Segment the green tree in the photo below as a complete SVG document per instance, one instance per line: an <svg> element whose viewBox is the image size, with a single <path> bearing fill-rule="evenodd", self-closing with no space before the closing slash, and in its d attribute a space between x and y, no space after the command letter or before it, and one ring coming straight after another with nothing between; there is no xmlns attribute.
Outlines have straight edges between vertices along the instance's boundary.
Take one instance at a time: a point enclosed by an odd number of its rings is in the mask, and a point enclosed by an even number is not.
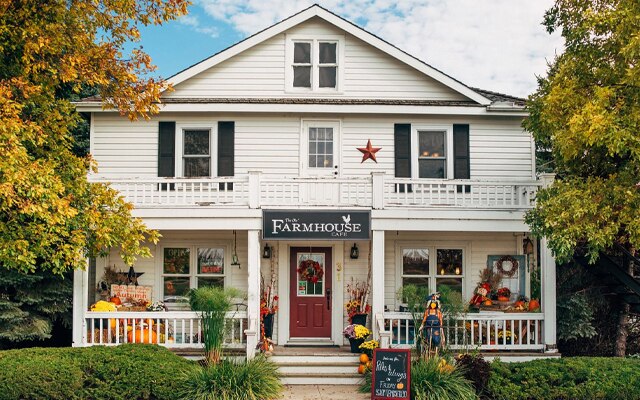
<svg viewBox="0 0 640 400"><path fill-rule="evenodd" d="M529 99L530 116L525 122L525 128L533 133L540 147L551 151L558 179L551 186L538 192L536 208L525 217L535 235L546 237L551 248L560 262L569 261L577 247L584 248L592 261L596 261L600 252L606 252L615 242L634 252L640 244L640 136L638 132L640 125L640 3L635 0L557 0L554 6L546 12L544 24L549 32L561 31L566 43L566 50L551 63L547 76L539 79L539 88ZM616 349L617 355L624 355L627 329L622 309Z"/></svg>

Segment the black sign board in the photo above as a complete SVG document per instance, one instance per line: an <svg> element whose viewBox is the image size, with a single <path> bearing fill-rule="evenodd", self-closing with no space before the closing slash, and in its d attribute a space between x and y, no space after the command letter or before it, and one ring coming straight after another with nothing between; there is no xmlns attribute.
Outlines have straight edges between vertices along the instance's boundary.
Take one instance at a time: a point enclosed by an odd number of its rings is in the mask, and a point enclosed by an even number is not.
<svg viewBox="0 0 640 400"><path fill-rule="evenodd" d="M368 240L370 236L370 212L361 210L321 211L287 210L263 210L263 239L276 240Z"/></svg>
<svg viewBox="0 0 640 400"><path fill-rule="evenodd" d="M373 359L372 384L371 399L376 400L401 399L410 400L410 375L411 353L411 349L375 349Z"/></svg>

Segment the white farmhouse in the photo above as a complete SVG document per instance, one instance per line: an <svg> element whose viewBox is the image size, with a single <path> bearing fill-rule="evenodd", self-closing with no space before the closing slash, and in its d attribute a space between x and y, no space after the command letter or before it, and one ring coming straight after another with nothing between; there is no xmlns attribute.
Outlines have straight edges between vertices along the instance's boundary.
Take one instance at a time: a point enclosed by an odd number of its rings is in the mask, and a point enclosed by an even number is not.
<svg viewBox="0 0 640 400"><path fill-rule="evenodd" d="M76 271L74 303L74 346L111 344L152 339L126 333L140 329L153 330L153 340L167 347L187 349L202 347L197 317L182 302L189 289L209 285L239 288L248 294L233 314L228 344L253 356L260 337L261 276L280 298L273 336L277 353L292 346L347 345L342 333L349 320L344 304L350 299L347 286L353 281L365 282L371 270L368 325L385 348L411 345L415 327L398 294L403 285L415 284L435 290L445 284L469 302L480 282L480 272L486 268L504 270L501 286L511 289L511 297L459 318L445 327L448 346L501 351L522 357L556 352L555 280L554 261L544 241L531 238L523 218L546 179L536 180L534 141L520 126L527 113L522 99L469 87L316 4L169 78L175 89L164 94L160 113L148 121L131 122L116 112L103 110L99 99L86 99L76 105L79 111L91 113L91 152L99 166L99 173L91 176L93 181L108 182L135 205L134 214L163 235L158 245L150 245L154 258L138 260L134 267L139 287L113 287L104 270L129 271L114 249L108 257L92 260L87 271ZM116 290L121 297L134 296L167 303L169 312L126 311L108 314L88 311L91 304ZM541 270L541 311L509 312L518 296L530 297L536 290L531 271ZM313 267L313 272L298 272L302 264Z"/></svg>

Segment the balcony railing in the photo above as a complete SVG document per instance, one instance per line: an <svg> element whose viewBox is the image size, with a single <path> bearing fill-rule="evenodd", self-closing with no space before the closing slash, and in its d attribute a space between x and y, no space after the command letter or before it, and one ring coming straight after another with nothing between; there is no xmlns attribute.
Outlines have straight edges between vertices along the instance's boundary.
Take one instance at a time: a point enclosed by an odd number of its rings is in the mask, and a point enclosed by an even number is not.
<svg viewBox="0 0 640 400"><path fill-rule="evenodd" d="M455 349L503 350L544 350L544 343L542 338L544 315L539 313L469 313L454 319L445 319L443 328L446 346ZM410 347L414 345L416 335L414 322L410 313L399 312L395 313L385 313L379 325L382 345L384 347Z"/></svg>
<svg viewBox="0 0 640 400"><path fill-rule="evenodd" d="M534 205L536 191L542 184L538 181L504 181L444 180L399 178L388 177L381 173L373 173L371 177L351 178L273 178L252 172L244 176L220 178L134 178L128 179L91 176L91 181L109 183L138 208L194 206L230 207L241 208L285 207L289 208L315 206L328 207L358 207L378 209L419 208L496 209L518 210L529 209Z"/></svg>

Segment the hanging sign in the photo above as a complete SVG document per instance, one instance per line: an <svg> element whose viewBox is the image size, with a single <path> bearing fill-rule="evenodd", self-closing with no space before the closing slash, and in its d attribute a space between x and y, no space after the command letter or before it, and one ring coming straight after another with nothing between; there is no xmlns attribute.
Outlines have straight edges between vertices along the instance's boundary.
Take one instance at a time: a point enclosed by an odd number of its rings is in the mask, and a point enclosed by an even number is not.
<svg viewBox="0 0 640 400"><path fill-rule="evenodd" d="M125 285L121 285L111 284L111 296L118 297L122 299L127 299L139 301L145 301L150 302L152 298L152 286L145 286Z"/></svg>
<svg viewBox="0 0 640 400"><path fill-rule="evenodd" d="M370 236L370 212L361 210L319 211L288 210L263 210L263 239L274 240L368 240Z"/></svg>
<svg viewBox="0 0 640 400"><path fill-rule="evenodd" d="M372 377L371 396L372 400L402 399L410 400L410 375L411 353L411 349L374 349Z"/></svg>

